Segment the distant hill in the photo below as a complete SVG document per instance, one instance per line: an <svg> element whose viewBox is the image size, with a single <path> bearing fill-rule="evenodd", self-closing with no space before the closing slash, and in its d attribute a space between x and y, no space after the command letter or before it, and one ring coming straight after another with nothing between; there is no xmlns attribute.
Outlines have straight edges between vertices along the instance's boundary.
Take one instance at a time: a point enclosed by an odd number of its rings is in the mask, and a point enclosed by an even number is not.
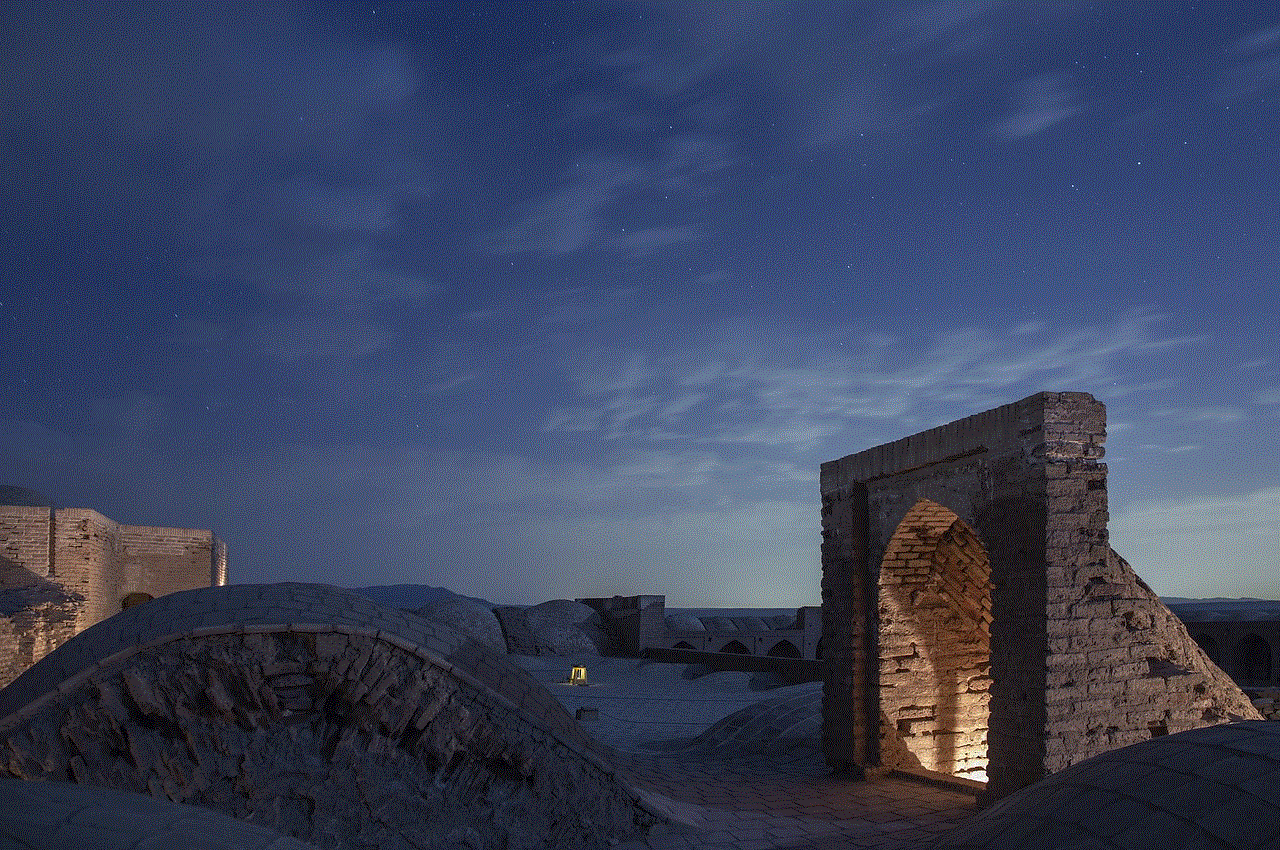
<svg viewBox="0 0 1280 850"><path fill-rule="evenodd" d="M349 588L354 592L387 606L410 610L416 610L443 598L454 597L472 600L490 608L494 608L494 603L479 598L463 596L443 587L412 584L399 584L395 585Z"/></svg>
<svg viewBox="0 0 1280 850"><path fill-rule="evenodd" d="M1225 603L1268 602L1274 601L1255 598L1235 598L1223 597L1201 598L1161 597L1161 601L1166 605L1203 605Z"/></svg>
<svg viewBox="0 0 1280 850"><path fill-rule="evenodd" d="M1201 622L1224 621L1233 622L1272 621L1280 619L1280 600L1266 600L1246 598L1228 598L1194 599L1172 597L1161 599L1183 622Z"/></svg>

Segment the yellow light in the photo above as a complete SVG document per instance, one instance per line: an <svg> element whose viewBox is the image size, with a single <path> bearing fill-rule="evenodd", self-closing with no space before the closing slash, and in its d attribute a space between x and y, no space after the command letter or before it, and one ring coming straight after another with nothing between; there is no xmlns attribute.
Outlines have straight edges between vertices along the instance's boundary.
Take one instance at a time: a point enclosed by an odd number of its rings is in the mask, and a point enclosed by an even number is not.
<svg viewBox="0 0 1280 850"><path fill-rule="evenodd" d="M570 684L585 686L588 685L586 666L572 666L569 681Z"/></svg>

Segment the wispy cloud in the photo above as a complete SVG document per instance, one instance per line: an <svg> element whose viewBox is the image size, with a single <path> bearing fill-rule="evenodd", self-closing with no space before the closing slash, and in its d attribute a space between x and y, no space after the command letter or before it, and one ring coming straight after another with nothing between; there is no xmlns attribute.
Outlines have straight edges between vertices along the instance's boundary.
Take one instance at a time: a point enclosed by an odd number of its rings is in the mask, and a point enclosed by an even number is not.
<svg viewBox="0 0 1280 850"><path fill-rule="evenodd" d="M721 191L721 175L731 163L726 144L706 135L676 137L667 141L654 158L642 163L586 154L563 173L556 189L517 204L513 211L514 221L483 236L480 245L498 254L533 253L554 256L590 249L639 257L648 256L669 247L701 241L712 233L699 223L674 221L670 218L687 218L698 201ZM649 204L674 197L675 201L662 207L682 211L655 225L642 220L637 227L626 204L638 202Z"/></svg>
<svg viewBox="0 0 1280 850"><path fill-rule="evenodd" d="M1045 73L1022 81L1017 87L1016 108L1012 114L993 124L991 130L993 134L1013 139L1023 139L1041 132L1081 112L1083 108L1067 75L1063 73Z"/></svg>
<svg viewBox="0 0 1280 850"><path fill-rule="evenodd" d="M1280 387L1274 387L1256 391L1253 397L1256 404L1268 406L1280 405Z"/></svg>
<svg viewBox="0 0 1280 850"><path fill-rule="evenodd" d="M804 453L849 430L891 433L897 427L925 426L1014 400L1019 393L1039 390L1121 386L1125 395L1142 394L1126 378L1122 364L1128 359L1167 350L1169 341L1154 332L1163 317L1140 310L1120 317L1112 323L1056 331L1018 326L1004 333L974 328L923 339L887 340L880 334L841 334L842 347L833 345L830 334L787 333L732 321L696 340L659 349L597 353L570 371L582 402L572 416L558 409L544 427L585 433L592 422L597 436L613 440L670 440L677 437L711 445L755 444ZM1206 421L1233 417L1237 411L1223 408L1188 412Z"/></svg>
<svg viewBox="0 0 1280 850"><path fill-rule="evenodd" d="M627 189L640 180L640 172L635 166L601 158L590 162L584 171L579 164L569 171L560 187L541 197L518 204L514 222L488 235L484 241L495 253L506 254L533 252L549 255L566 254L596 245L603 238L608 226L607 215Z"/></svg>
<svg viewBox="0 0 1280 850"><path fill-rule="evenodd" d="M419 65L405 48L306 33L297 12L282 6L174 8L159 16L127 4L104 15L100 8L13 7L5 12L12 37L0 63L0 75L23 90L13 125L36 146L52 143L77 163L74 186L45 188L77 205L67 212L88 232L107 232L122 249L151 253L156 245L176 246L165 272L202 281L243 281L265 292L369 306L382 302L425 297L434 286L421 275L388 261L378 248L406 228L404 205L430 195L435 185L424 159L402 148L381 129L393 121L409 130L425 123L414 96L425 81Z"/></svg>
<svg viewBox="0 0 1280 850"><path fill-rule="evenodd" d="M1227 64L1222 72L1216 88L1219 99L1225 101L1236 101L1248 99L1280 86L1280 27L1273 27L1251 33L1239 39L1226 49Z"/></svg>
<svg viewBox="0 0 1280 850"><path fill-rule="evenodd" d="M890 7L885 10L882 26L882 37L895 46L906 49L940 48L945 52L957 52L974 48L989 31L979 24L988 12L1001 5L997 0L976 0L972 2L958 2L954 0L941 0L937 2Z"/></svg>
<svg viewBox="0 0 1280 850"><path fill-rule="evenodd" d="M1113 546L1128 558L1138 572L1162 595L1195 596L1218 596L1222 587L1238 588L1238 593L1274 598L1277 591L1275 583L1276 552L1280 550L1280 488L1269 488L1242 494L1144 502L1113 513L1109 522Z"/></svg>
<svg viewBox="0 0 1280 850"><path fill-rule="evenodd" d="M1173 446L1167 446L1143 443L1137 447L1142 450L1157 453L1174 455L1190 453L1200 450L1202 446L1192 444Z"/></svg>
<svg viewBox="0 0 1280 850"><path fill-rule="evenodd" d="M251 345L273 359L286 362L314 359L333 361L354 362L385 348L396 339L396 334L384 325L345 315L313 314L261 317L249 322L246 335Z"/></svg>
<svg viewBox="0 0 1280 850"><path fill-rule="evenodd" d="M1152 414L1157 417L1181 423L1192 423L1225 425L1240 422L1247 418L1247 411L1240 407L1220 405L1211 405L1198 407L1173 407L1156 409Z"/></svg>

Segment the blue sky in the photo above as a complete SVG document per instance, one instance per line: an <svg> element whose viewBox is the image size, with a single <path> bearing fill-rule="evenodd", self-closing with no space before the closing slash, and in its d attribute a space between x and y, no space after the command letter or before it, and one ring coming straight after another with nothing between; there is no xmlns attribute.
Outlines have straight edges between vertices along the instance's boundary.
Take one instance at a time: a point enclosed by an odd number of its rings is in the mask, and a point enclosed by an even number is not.
<svg viewBox="0 0 1280 850"><path fill-rule="evenodd" d="M913 4L3 5L0 148L0 325L7 379L0 383L0 479L129 523L213 528L229 545L231 580L437 585L503 602L634 592L667 593L669 605L782 607L819 601L819 463L1044 390L1087 390L1108 405L1112 545L1164 596L1280 596L1280 481L1275 440L1280 419L1280 180L1280 17L1274 4L1011 4L970 2Z"/></svg>

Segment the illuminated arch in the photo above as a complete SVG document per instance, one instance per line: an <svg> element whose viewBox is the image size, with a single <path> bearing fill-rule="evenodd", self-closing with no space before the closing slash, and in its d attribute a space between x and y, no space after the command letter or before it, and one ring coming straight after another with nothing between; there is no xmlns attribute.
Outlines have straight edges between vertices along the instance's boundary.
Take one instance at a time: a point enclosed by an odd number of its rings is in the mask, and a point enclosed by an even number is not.
<svg viewBox="0 0 1280 850"><path fill-rule="evenodd" d="M986 777L990 679L991 582L988 554L977 534L950 510L927 499L919 499L898 525L881 560L878 591L879 693L883 722L882 737L897 737L902 741L883 740L882 752L906 750L926 769L985 781Z"/></svg>

